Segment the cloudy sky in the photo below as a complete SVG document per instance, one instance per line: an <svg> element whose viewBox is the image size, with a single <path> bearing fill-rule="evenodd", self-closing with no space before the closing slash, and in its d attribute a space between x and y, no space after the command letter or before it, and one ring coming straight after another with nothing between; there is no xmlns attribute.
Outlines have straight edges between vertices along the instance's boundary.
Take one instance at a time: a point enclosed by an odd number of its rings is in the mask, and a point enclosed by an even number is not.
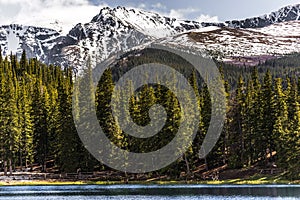
<svg viewBox="0 0 300 200"><path fill-rule="evenodd" d="M250 1L230 0L152 0L74 0L0 0L0 25L15 23L20 23L28 25L36 25L54 28L59 28L60 24L64 24L64 29L67 30L79 22L83 23L88 22L96 15L103 6L115 7L119 5L121 6L132 7L158 12L165 15L178 18L205 21L223 21L233 19L242 19L248 17L257 16L277 10L282 7L287 5L299 3L299 0L254 0ZM57 24L53 22L59 22Z"/></svg>

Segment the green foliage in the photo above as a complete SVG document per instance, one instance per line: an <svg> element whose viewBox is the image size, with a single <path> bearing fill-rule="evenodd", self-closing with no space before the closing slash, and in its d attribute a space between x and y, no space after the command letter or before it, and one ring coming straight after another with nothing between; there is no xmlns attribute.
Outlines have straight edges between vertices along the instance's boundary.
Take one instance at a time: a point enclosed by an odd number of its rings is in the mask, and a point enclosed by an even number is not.
<svg viewBox="0 0 300 200"><path fill-rule="evenodd" d="M47 171L48 166L47 163L50 160L54 161L54 165L62 171L70 171L75 172L80 165L76 163L81 160L76 153L83 149L75 128L72 115L72 74L70 70L63 70L59 67L45 65L39 62L35 59L27 59L25 51L24 51L19 62L16 56L12 55L0 60L0 159L5 171L9 169L11 173L17 165L22 169L30 167L34 164L40 164L42 171ZM65 163L73 159L73 163Z"/></svg>
<svg viewBox="0 0 300 200"><path fill-rule="evenodd" d="M189 105L191 110L196 106L200 109L200 116L197 134L192 145L183 156L171 165L154 173L178 177L183 172L191 176L205 163L207 169L226 164L233 168L239 168L257 164L266 167L271 163L284 169L289 178L299 178L300 154L300 112L299 101L300 81L296 79L299 69L299 55L292 55L288 57L270 61L253 68L239 67L222 64L220 69L226 90L227 106L227 117L221 137L213 150L204 160L200 160L198 154L210 122L212 100L208 89L200 75L194 71L191 65L179 57L168 52L146 49L136 55L137 52L130 53L105 72L97 86L95 100L92 96L85 99L96 103L97 115L101 127L110 140L119 147L125 150L136 152L148 152L158 150L170 142L175 136L182 120L188 120L194 116L184 118L181 114L181 105L174 93L164 86L159 84L145 85L134 92L130 99L130 116L137 125L144 126L156 121L155 115L150 118L149 111L153 105L158 104L165 108L167 115L167 120L161 131L155 136L145 139L136 138L126 133L119 127L117 119L112 115L112 108L118 112L120 105L112 105L111 100L116 81L129 70L138 65L149 62L156 62L169 65L185 76L196 93L197 105ZM57 66L47 66L34 59L28 59L24 51L19 61L15 55L3 58L0 55L0 157L5 171L12 171L15 166L30 167L34 164L39 164L44 172L55 166L60 172L76 172L79 168L83 171L104 170L109 169L99 163L86 151L77 134L74 122L79 116L72 116L72 98L74 86L72 70L68 69L63 70ZM119 98L125 94L131 94L132 88L125 88L113 98ZM74 94L73 104L84 113L86 108L81 108ZM91 66L89 62L84 72L87 76L91 76ZM91 79L87 86L91 90L95 89ZM172 83L180 85L175 78ZM50 167L49 160L55 163Z"/></svg>

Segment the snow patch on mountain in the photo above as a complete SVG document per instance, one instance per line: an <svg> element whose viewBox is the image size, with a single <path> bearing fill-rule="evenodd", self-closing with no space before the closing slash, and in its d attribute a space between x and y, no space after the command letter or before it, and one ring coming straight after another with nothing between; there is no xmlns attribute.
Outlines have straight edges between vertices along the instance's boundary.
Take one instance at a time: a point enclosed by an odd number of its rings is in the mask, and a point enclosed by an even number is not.
<svg viewBox="0 0 300 200"><path fill-rule="evenodd" d="M288 22L276 24L264 28L254 29L240 29L225 27L212 29L205 31L192 31L188 33L166 38L158 42L168 45L187 47L191 50L198 51L207 51L223 60L229 60L232 58L245 57L269 55L282 55L296 52L300 52L300 21L291 21L293 22Z"/></svg>
<svg viewBox="0 0 300 200"><path fill-rule="evenodd" d="M204 27L197 30L192 31L195 32L200 32L198 33L203 32L208 32L218 30L222 27L212 26L207 26L209 27Z"/></svg>
<svg viewBox="0 0 300 200"><path fill-rule="evenodd" d="M248 30L258 31L262 33L268 34L276 36L291 37L300 37L300 21L291 21L289 22L283 22L274 24L263 28L250 29Z"/></svg>
<svg viewBox="0 0 300 200"><path fill-rule="evenodd" d="M17 53L20 41L19 39L12 30L11 30L7 36L7 47L8 51L14 53L12 54L16 54Z"/></svg>
<svg viewBox="0 0 300 200"><path fill-rule="evenodd" d="M24 49L29 57L35 57L43 61L47 61L47 54L50 49L55 45L56 41L60 34L54 30L36 27L25 26L13 24L8 26L0 26L0 44L4 55L10 55L10 53L20 55Z"/></svg>

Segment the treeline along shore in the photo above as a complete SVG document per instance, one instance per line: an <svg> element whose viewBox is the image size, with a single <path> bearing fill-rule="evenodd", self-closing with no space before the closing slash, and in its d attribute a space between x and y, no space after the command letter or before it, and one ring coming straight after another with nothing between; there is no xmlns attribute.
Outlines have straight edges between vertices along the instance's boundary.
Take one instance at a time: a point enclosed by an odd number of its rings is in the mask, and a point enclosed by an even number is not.
<svg viewBox="0 0 300 200"><path fill-rule="evenodd" d="M35 58L27 58L25 50L19 59L16 55L0 56L0 167L3 177L10 177L29 179L34 179L34 174L44 173L36 176L42 179L79 179L98 180L180 180L198 180L235 178L264 174L280 176L289 180L299 179L300 173L300 106L299 55L292 55L279 59L268 61L255 67L237 66L219 63L224 85L226 89L227 107L227 116L224 128L217 144L210 154L204 159L199 159L198 153L209 125L211 112L211 101L208 89L198 73L192 70L192 66L182 59L163 51L159 52L146 49L138 54L132 53L121 59L110 69L105 71L99 83L96 87L96 97L95 101L99 123L106 134L114 144L125 150L137 152L148 152L156 150L164 146L173 138L177 131L181 120L179 103L172 91L159 85L146 85L138 90L130 100L130 110L131 116L136 123L142 126L148 124L150 120L148 112L152 105L158 103L165 107L168 118L165 125L158 136L142 141L125 133L120 129L112 115L110 100L115 82L128 70L137 65L151 61L169 65L184 75L197 93L198 105L201 112L198 132L192 145L182 157L166 168L150 173L138 175L124 173L115 171L97 161L84 147L77 133L72 112L72 98L75 78L80 81L80 76L75 76L72 69L43 64ZM86 74L91 72L91 66L88 62L82 73ZM237 175L229 177L228 170Z"/></svg>

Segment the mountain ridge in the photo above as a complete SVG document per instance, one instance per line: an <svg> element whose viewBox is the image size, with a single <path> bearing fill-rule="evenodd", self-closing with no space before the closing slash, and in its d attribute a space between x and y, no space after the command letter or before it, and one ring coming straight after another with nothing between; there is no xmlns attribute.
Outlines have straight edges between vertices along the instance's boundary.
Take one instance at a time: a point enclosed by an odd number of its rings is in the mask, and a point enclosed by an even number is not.
<svg viewBox="0 0 300 200"><path fill-rule="evenodd" d="M89 56L94 64L105 59L111 54L115 52L128 50L137 46L153 42L166 37L165 41L184 33L193 32L201 32L206 31L205 27L216 27L222 29L230 28L234 29L238 28L245 29L249 29L248 33L256 29L264 29L258 32L255 37L258 39L267 35L270 40L269 48L272 42L272 38L277 41L288 41L287 46L291 43L299 43L299 39L286 38L270 34L270 31L277 32L276 27L280 30L284 25L286 29L298 29L298 23L293 23L300 20L300 4L283 7L277 11L270 14L238 21L234 20L223 23L208 23L185 20L180 20L164 16L160 14L139 9L129 9L119 6L115 8L103 7L97 15L92 18L90 22L84 24L80 23L73 27L66 36L62 35L57 31L50 29L39 27L15 25L0 26L0 43L4 55L8 55L12 52L21 55L24 48L28 56L35 57L48 64L54 64L76 68L82 68L85 61ZM204 47L208 44L203 39L202 43L194 41L193 45ZM229 40L227 38L220 35L215 35L217 39ZM239 37L233 36L236 41L233 40L229 47L238 41ZM294 37L300 36L298 32ZM245 48L251 48L247 44ZM271 31L268 27L275 29ZM280 46L281 44L274 42Z"/></svg>
<svg viewBox="0 0 300 200"><path fill-rule="evenodd" d="M260 28L268 26L277 23L291 21L295 21L300 20L300 4L297 4L293 5L289 5L281 8L277 11L271 12L270 14L266 14L258 17L247 18L244 20L233 20L227 21L225 22L227 26L237 28Z"/></svg>

